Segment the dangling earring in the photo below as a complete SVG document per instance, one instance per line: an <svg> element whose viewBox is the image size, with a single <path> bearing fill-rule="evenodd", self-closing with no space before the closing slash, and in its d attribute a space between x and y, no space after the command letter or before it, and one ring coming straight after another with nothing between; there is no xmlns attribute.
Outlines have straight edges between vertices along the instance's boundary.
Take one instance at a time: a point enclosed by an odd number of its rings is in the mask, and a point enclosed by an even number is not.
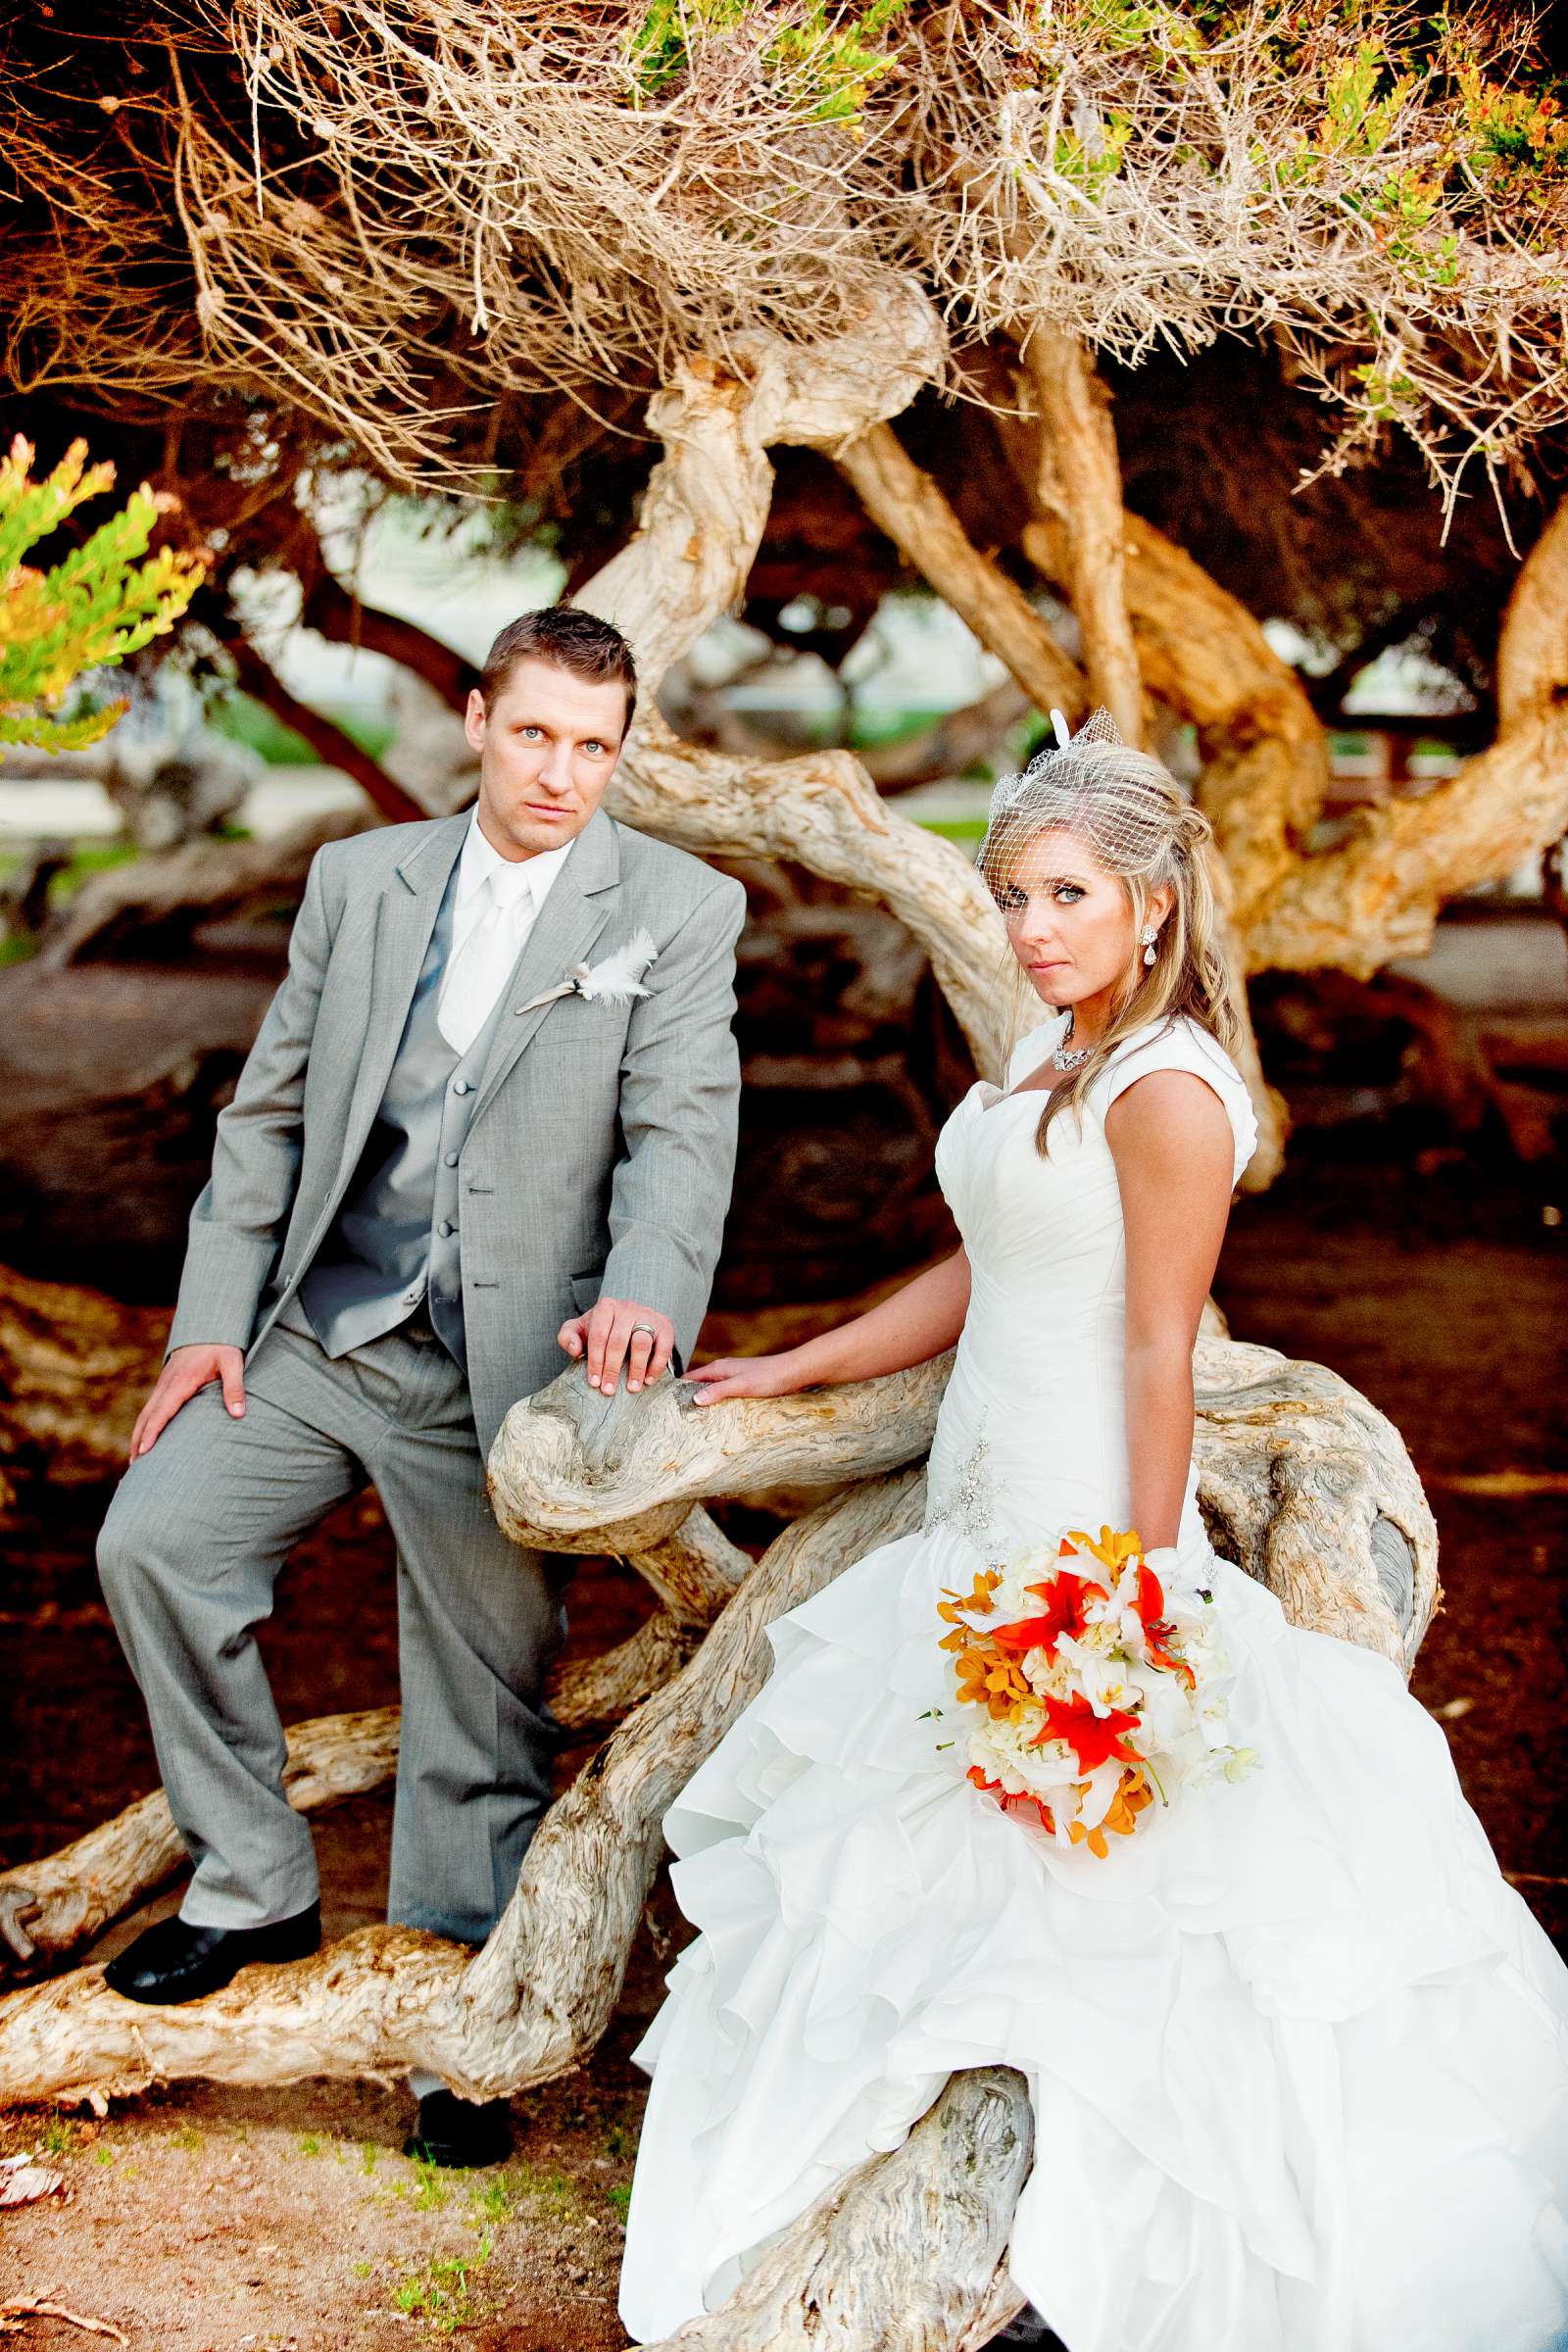
<svg viewBox="0 0 1568 2352"><path fill-rule="evenodd" d="M1157 931L1153 926L1145 928L1140 937L1144 950L1143 960L1145 967L1152 967L1156 961L1156 947Z"/></svg>

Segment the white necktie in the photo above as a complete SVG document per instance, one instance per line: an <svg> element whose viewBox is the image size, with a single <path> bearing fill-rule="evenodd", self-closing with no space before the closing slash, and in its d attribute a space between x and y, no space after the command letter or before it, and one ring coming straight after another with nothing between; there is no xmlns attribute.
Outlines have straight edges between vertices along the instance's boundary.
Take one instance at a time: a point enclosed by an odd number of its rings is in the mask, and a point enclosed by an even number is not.
<svg viewBox="0 0 1568 2352"><path fill-rule="evenodd" d="M444 1040L460 1054L466 1054L487 1021L520 953L522 941L531 925L532 898L526 889L500 901L491 878L487 877L481 889L488 903L448 966L437 1008L437 1022Z"/></svg>

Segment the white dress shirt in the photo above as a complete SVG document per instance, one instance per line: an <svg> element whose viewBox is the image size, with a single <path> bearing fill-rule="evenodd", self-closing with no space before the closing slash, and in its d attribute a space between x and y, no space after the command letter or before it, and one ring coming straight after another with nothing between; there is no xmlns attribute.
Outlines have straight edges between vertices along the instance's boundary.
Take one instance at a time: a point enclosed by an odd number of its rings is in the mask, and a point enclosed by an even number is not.
<svg viewBox="0 0 1568 2352"><path fill-rule="evenodd" d="M465 1054L482 1030L508 981L549 893L575 842L516 861L503 858L483 834L475 809L460 858L450 949L437 1008L437 1023L445 1040L458 1054Z"/></svg>

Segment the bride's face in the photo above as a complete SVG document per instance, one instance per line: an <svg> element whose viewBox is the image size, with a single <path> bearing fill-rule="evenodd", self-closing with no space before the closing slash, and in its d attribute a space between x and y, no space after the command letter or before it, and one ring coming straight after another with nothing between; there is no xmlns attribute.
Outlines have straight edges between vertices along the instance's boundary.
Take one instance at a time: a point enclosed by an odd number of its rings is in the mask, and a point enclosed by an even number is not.
<svg viewBox="0 0 1568 2352"><path fill-rule="evenodd" d="M1038 834L1024 845L999 900L1013 953L1042 1001L1055 1008L1084 1005L1114 991L1132 969L1135 946L1133 909L1124 882L1101 866L1083 840L1061 829Z"/></svg>

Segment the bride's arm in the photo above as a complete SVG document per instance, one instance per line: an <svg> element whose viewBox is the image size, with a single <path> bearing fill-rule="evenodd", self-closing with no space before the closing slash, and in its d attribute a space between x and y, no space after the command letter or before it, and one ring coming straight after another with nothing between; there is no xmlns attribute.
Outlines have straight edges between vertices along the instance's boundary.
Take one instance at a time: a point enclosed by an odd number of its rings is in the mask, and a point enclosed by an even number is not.
<svg viewBox="0 0 1568 2352"><path fill-rule="evenodd" d="M956 1342L961 1330L969 1298L970 1268L961 1248L867 1312L794 1348L773 1355L724 1358L695 1368L686 1378L699 1389L697 1402L707 1404L727 1397L779 1396L810 1387L858 1381L908 1367L941 1353Z"/></svg>
<svg viewBox="0 0 1568 2352"><path fill-rule="evenodd" d="M1224 1105L1201 1078L1168 1068L1133 1082L1109 1107L1104 1129L1117 1170L1126 1240L1125 1408L1131 1481L1131 1522L1150 1550L1176 1545L1192 1452L1195 1415L1192 1357L1201 1312L1217 1262L1234 1182L1233 1136Z"/></svg>

